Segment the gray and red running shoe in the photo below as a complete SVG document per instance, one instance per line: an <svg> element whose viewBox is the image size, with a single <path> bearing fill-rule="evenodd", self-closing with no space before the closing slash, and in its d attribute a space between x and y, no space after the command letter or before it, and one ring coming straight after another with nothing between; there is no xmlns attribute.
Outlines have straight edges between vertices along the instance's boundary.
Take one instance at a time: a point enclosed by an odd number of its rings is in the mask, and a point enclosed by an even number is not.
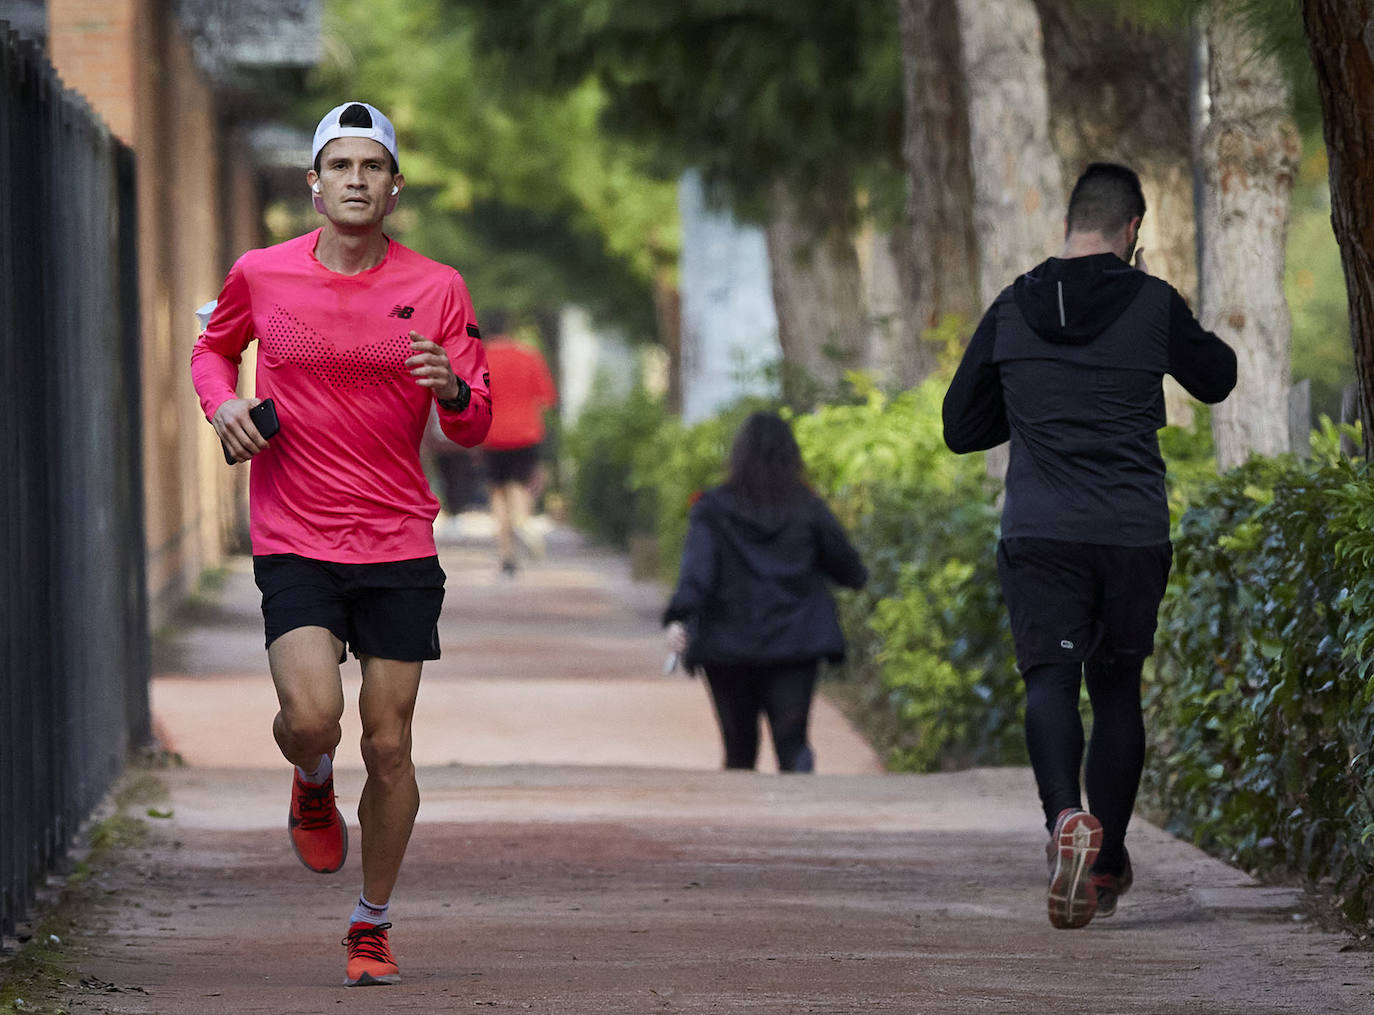
<svg viewBox="0 0 1374 1015"><path fill-rule="evenodd" d="M1111 917L1115 912L1120 897L1128 892L1133 883L1133 871L1128 853L1120 875L1093 872L1091 878L1097 897L1097 906L1096 917L1101 918Z"/></svg>
<svg viewBox="0 0 1374 1015"><path fill-rule="evenodd" d="M1067 808L1058 815L1046 852L1049 865L1048 912L1050 923L1061 930L1079 928L1088 924L1096 912L1098 903L1091 870L1101 846L1102 828L1097 818L1082 809Z"/></svg>

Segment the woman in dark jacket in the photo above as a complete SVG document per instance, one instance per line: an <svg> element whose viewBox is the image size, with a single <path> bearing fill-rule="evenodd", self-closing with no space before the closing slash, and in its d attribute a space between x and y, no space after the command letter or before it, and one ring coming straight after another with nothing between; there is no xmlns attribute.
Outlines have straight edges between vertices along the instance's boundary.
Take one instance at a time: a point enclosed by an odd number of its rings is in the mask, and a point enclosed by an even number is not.
<svg viewBox="0 0 1374 1015"><path fill-rule="evenodd" d="M689 672L704 669L723 736L726 768L754 769L757 759L760 711L767 714L781 771L812 772L815 758L806 735L819 660L840 661L846 648L826 579L856 589L864 585L868 573L832 512L805 484L799 448L787 423L774 413L757 412L745 421L733 443L728 481L704 494L692 509L678 585L663 616L670 650L678 653Z"/></svg>

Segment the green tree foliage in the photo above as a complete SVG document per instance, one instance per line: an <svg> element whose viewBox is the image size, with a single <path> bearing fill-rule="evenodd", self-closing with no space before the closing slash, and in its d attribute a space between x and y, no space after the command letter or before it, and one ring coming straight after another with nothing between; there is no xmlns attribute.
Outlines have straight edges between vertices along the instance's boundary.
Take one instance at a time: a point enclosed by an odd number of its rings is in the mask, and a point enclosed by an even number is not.
<svg viewBox="0 0 1374 1015"><path fill-rule="evenodd" d="M605 96L590 78L557 95L512 90L502 84L510 75L507 54L478 46L471 19L438 0L334 0L326 7L329 56L316 81L310 107L315 113L347 96L367 98L388 112L397 126L408 188L395 223L410 244L461 268L481 307L497 305L529 318L576 302L642 336L655 334L654 289L674 278L679 241L674 182L656 174L638 147L606 136L598 124Z"/></svg>
<svg viewBox="0 0 1374 1015"><path fill-rule="evenodd" d="M884 0L691 0L660 4L629 0L447 0L449 10L478 14L483 48L506 53L521 82L551 94L578 87L592 74L608 99L602 122L616 133L653 147L666 168L699 167L710 186L724 189L737 213L753 218L763 215L775 184L785 181L798 195L861 195L894 211L901 194L901 69L895 5Z"/></svg>

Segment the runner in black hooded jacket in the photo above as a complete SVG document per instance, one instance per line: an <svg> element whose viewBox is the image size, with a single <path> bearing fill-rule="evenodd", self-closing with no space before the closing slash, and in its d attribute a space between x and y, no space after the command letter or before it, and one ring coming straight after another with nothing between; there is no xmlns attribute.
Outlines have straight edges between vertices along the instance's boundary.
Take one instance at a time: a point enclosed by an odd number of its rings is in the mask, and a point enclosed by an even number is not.
<svg viewBox="0 0 1374 1015"><path fill-rule="evenodd" d="M1011 440L998 564L1027 695L1026 740L1049 830L1049 918L1056 927L1076 927L1112 913L1133 877L1124 841L1143 765L1144 741L1139 675L1150 651L1171 560L1165 474L1156 431L1166 423L1161 377L1171 373L1191 395L1210 404L1224 399L1236 383L1235 352L1198 322L1174 288L1129 262L1145 207L1138 177L1126 167L1100 163L1087 167L1070 198L1065 251L1022 276L999 295L976 329L944 401L944 440L955 453L983 450ZM1085 743L1077 703L1085 674L1093 711L1093 726L1084 778L1092 814L1082 811L1079 781Z"/></svg>

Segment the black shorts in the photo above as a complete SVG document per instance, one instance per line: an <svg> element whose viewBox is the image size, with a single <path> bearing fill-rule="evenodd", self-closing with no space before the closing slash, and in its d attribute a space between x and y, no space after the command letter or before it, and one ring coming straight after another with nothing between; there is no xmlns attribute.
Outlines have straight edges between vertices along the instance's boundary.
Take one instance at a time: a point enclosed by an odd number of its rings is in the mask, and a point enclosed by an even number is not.
<svg viewBox="0 0 1374 1015"><path fill-rule="evenodd" d="M528 484L539 462L540 445L536 444L521 448L502 450L486 450L484 455L486 471L490 482L497 485L514 482Z"/></svg>
<svg viewBox="0 0 1374 1015"><path fill-rule="evenodd" d="M1033 538L1011 538L999 542L997 562L1020 670L1042 663L1086 660L1096 655L1107 657L1119 655L1149 656L1152 652L1158 609L1166 588L1173 550L1169 543L1140 547L1111 546Z"/></svg>
<svg viewBox="0 0 1374 1015"><path fill-rule="evenodd" d="M436 556L387 563L349 564L320 561L292 554L254 555L254 578L261 592L267 646L286 632L305 626L325 627L345 644L344 657L350 649L355 655L410 662L440 658L437 624L444 596L445 575Z"/></svg>

